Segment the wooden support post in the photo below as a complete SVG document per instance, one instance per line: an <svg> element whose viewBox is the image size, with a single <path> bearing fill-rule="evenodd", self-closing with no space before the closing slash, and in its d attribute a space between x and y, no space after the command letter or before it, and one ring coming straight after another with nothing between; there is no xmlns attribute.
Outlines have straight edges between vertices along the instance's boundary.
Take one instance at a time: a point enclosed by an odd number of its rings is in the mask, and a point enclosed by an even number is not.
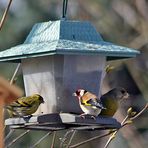
<svg viewBox="0 0 148 148"><path fill-rule="evenodd" d="M4 103L4 99L0 97L0 148L4 148L4 118L3 111Z"/></svg>

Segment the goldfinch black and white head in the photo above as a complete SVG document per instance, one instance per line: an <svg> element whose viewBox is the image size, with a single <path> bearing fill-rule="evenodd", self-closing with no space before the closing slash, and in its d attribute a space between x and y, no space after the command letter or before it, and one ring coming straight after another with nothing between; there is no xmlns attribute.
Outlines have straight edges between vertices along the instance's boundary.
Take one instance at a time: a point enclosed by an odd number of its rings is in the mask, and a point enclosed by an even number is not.
<svg viewBox="0 0 148 148"><path fill-rule="evenodd" d="M85 93L86 95L87 91L83 89L78 89L78 91L77 89L75 93L73 93L73 96L77 96L79 98L83 97Z"/></svg>

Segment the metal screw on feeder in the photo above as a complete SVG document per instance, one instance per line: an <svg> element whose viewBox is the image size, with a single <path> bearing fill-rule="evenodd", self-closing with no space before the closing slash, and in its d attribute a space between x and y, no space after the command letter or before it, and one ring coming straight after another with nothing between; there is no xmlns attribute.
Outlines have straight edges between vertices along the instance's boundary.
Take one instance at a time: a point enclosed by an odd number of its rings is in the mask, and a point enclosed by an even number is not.
<svg viewBox="0 0 148 148"><path fill-rule="evenodd" d="M68 0L63 0L63 11L61 20L45 22L46 23L39 23L35 24L24 43L18 46L0 52L0 61L18 62L21 63L24 82L25 90L27 96L37 93L44 97L45 104L41 105L36 114L27 123L23 118L7 119L4 123L13 127L23 128L27 129L56 130L68 128L67 124L75 129L98 129L119 128L120 124L115 119L111 118L99 117L95 120L82 119L70 113L73 112L79 114L81 113L77 100L72 97L72 93L79 88L83 88L92 92L97 95L99 95L103 77L105 64L107 60L114 60L118 59L135 57L139 52L133 49L117 45L104 41L101 36L90 22L84 21L72 21L65 19L68 5ZM50 124L54 122L54 125Z"/></svg>

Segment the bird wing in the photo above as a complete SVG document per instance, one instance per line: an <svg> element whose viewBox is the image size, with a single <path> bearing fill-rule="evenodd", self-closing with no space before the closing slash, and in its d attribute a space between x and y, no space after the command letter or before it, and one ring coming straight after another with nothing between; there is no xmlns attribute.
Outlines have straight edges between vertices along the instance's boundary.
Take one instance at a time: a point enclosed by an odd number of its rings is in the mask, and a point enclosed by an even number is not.
<svg viewBox="0 0 148 148"><path fill-rule="evenodd" d="M22 113L30 108L30 105L23 102L23 103L17 100L17 101L14 102L9 105L5 106L5 107L7 110L10 116L11 117L18 116L22 114L23 117L23 114Z"/></svg>
<svg viewBox="0 0 148 148"><path fill-rule="evenodd" d="M113 96L115 95L110 92L107 93L103 95L102 95L100 99L103 105L106 109L107 110L102 110L100 114L100 115L113 116L117 110L118 108L118 102L116 98Z"/></svg>
<svg viewBox="0 0 148 148"><path fill-rule="evenodd" d="M29 97L24 97L20 98L16 101L12 103L8 106L6 107L9 108L9 106L13 107L14 108L25 107L25 108L33 106L31 105L34 101Z"/></svg>
<svg viewBox="0 0 148 148"><path fill-rule="evenodd" d="M25 107L31 107L34 103L38 102L38 98L34 95L32 96L19 98L17 101L18 103Z"/></svg>
<svg viewBox="0 0 148 148"><path fill-rule="evenodd" d="M94 106L101 109L105 109L102 104L101 101L96 98L92 98L86 102L88 103L86 104L91 104L89 105Z"/></svg>
<svg viewBox="0 0 148 148"><path fill-rule="evenodd" d="M98 98L97 97L97 96L89 92L85 93L83 97L81 99L81 103L82 105L96 107L102 109L104 108L102 104L101 103L100 99Z"/></svg>
<svg viewBox="0 0 148 148"><path fill-rule="evenodd" d="M89 92L88 92L86 93L85 93L81 99L81 103L89 106L91 105L87 103L90 99L96 99L97 97L97 96Z"/></svg>
<svg viewBox="0 0 148 148"><path fill-rule="evenodd" d="M29 97L21 97L23 98L19 98L16 102L20 104L21 104L22 108L23 107L31 106L31 102L32 102Z"/></svg>

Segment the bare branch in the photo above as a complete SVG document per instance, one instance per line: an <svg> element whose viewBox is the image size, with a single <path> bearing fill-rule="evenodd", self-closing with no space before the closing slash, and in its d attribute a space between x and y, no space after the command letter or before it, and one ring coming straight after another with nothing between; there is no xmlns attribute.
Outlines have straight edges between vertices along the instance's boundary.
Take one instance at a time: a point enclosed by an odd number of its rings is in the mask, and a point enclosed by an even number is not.
<svg viewBox="0 0 148 148"><path fill-rule="evenodd" d="M54 145L56 137L56 131L54 131L53 134L52 143L50 148L54 148Z"/></svg>
<svg viewBox="0 0 148 148"><path fill-rule="evenodd" d="M125 22L131 26L136 30L139 32L138 28L136 26L138 22L137 18L138 18L136 13L134 9L126 2L124 1L114 0L112 3L112 7L115 12L123 18Z"/></svg>
<svg viewBox="0 0 148 148"><path fill-rule="evenodd" d="M137 118L147 109L148 109L148 102L143 109L136 115L133 117L128 117L131 115L128 114L124 119L121 124L122 127L120 129L124 127L126 125L132 123L127 121L131 121ZM105 148L109 147L108 146L115 137L117 133L119 130L118 128L110 137L104 147ZM131 112L132 112L132 111L131 110Z"/></svg>
<svg viewBox="0 0 148 148"><path fill-rule="evenodd" d="M7 7L4 12L4 13L0 22L0 32L2 28L4 24L4 23L6 20L7 15L11 4L12 2L12 0L9 0L8 6Z"/></svg>
<svg viewBox="0 0 148 148"><path fill-rule="evenodd" d="M128 118L130 116L127 115L121 123L121 127L123 125Z"/></svg>
<svg viewBox="0 0 148 148"><path fill-rule="evenodd" d="M68 143L66 147L66 148L70 148L69 147L73 139L75 134L76 134L76 130L74 130Z"/></svg>
<svg viewBox="0 0 148 148"><path fill-rule="evenodd" d="M135 116L129 119L133 120L139 117L142 113L148 109L148 102L143 109L137 114Z"/></svg>
<svg viewBox="0 0 148 148"><path fill-rule="evenodd" d="M24 132L16 138L5 147L10 147L11 146L24 136L31 131L29 130L28 130Z"/></svg>
<svg viewBox="0 0 148 148"><path fill-rule="evenodd" d="M148 20L148 14L147 16L148 10L148 8L146 0L135 0L136 5L138 10L143 17Z"/></svg>
<svg viewBox="0 0 148 148"><path fill-rule="evenodd" d="M6 137L5 138L5 143L8 138L9 140L9 137L13 134L15 130L14 129L10 129L10 130Z"/></svg>
<svg viewBox="0 0 148 148"><path fill-rule="evenodd" d="M32 146L29 148L34 148L40 143L48 136L53 132L49 132L39 140Z"/></svg>
<svg viewBox="0 0 148 148"><path fill-rule="evenodd" d="M12 85L17 74L19 70L21 64L19 63L16 68L12 77L10 81L11 86Z"/></svg>
<svg viewBox="0 0 148 148"><path fill-rule="evenodd" d="M74 131L75 130L68 130L64 135L62 139L59 140L61 140L60 147L61 148L63 147L63 145L67 139L67 137L70 133Z"/></svg>
<svg viewBox="0 0 148 148"><path fill-rule="evenodd" d="M115 137L117 133L119 130L118 128L117 130L116 130L112 133L104 147L105 148L109 147L108 146ZM126 125L124 125L124 124L128 118L128 114L121 123L121 128Z"/></svg>
<svg viewBox="0 0 148 148"><path fill-rule="evenodd" d="M92 141L95 140L108 136L114 132L115 131L110 131L112 132L109 132L105 134L97 136L94 137L81 142L74 145L70 146L70 148L75 148L87 143Z"/></svg>
<svg viewBox="0 0 148 148"><path fill-rule="evenodd" d="M105 148L109 147L108 146L115 137L118 131L117 129L109 138L107 142L104 147Z"/></svg>

